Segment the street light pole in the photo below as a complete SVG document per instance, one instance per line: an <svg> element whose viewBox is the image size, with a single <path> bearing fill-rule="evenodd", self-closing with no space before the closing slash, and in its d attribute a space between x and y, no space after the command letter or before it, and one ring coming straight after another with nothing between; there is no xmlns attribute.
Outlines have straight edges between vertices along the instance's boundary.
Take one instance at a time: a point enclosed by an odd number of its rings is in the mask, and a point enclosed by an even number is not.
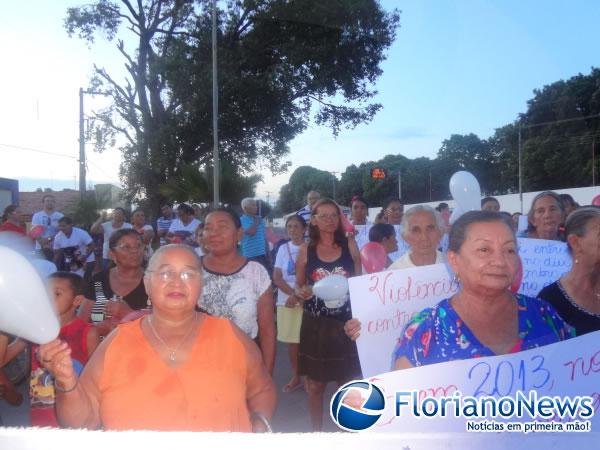
<svg viewBox="0 0 600 450"><path fill-rule="evenodd" d="M518 133L518 185L519 189L520 211L523 215L523 204L522 181L522 128L519 124Z"/></svg>
<svg viewBox="0 0 600 450"><path fill-rule="evenodd" d="M79 92L79 186L80 196L83 197L86 190L86 164L85 143L84 120L84 94L109 96L109 93L100 91L86 90L80 87Z"/></svg>
<svg viewBox="0 0 600 450"><path fill-rule="evenodd" d="M219 191L220 187L219 179L220 173L220 166L218 144L218 91L217 68L217 27L216 0L212 0L212 86L213 108L213 195L213 204L216 209L219 205L220 201Z"/></svg>
<svg viewBox="0 0 600 450"><path fill-rule="evenodd" d="M82 87L79 90L79 186L80 196L83 197L86 190L85 149L84 122L84 91Z"/></svg>

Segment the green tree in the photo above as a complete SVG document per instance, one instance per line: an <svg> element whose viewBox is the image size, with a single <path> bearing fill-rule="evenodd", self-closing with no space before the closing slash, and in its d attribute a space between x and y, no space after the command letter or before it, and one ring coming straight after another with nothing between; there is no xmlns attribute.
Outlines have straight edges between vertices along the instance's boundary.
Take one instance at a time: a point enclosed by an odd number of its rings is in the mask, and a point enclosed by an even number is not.
<svg viewBox="0 0 600 450"><path fill-rule="evenodd" d="M395 36L399 20L398 12L384 12L376 0L333 0L326 2L311 0L231 0L220 6L218 22L220 151L222 157L238 175L249 175L260 161L266 161L272 173L283 172L288 165L281 160L288 152L288 142L304 130L312 117L318 124L329 126L335 135L343 128L370 121L381 105L371 101L376 93L371 87L381 73L380 65ZM94 0L91 4L67 10L66 27L70 36L75 34L91 43L99 32L110 40L117 39L117 49L125 61L128 77L123 83L115 79L105 69L97 68L93 86L112 94L113 107L98 116L106 133L125 137L121 178L129 198L141 197L157 204L162 199L158 188L182 171L185 163L207 170L212 156L210 3L206 0L151 0L129 1ZM128 31L136 40L135 48L129 51L120 36ZM110 135L98 142L110 142Z"/></svg>
<svg viewBox="0 0 600 450"><path fill-rule="evenodd" d="M303 207L306 203L306 196L309 191L314 190L318 191L322 197L333 198L333 184L337 181L332 173L314 168L310 166L301 166L296 169L290 177L288 184L282 186L277 204L277 208L285 213L293 212Z"/></svg>
<svg viewBox="0 0 600 450"><path fill-rule="evenodd" d="M561 80L534 91L534 97L528 101L528 111L521 115L519 123L522 127L523 144L522 149L523 159L524 187L528 190L588 186L592 181L592 155L597 149L597 142L600 138L600 119L596 116L600 115L600 69L592 68L589 75L579 74L565 81ZM598 165L595 169L598 174Z"/></svg>

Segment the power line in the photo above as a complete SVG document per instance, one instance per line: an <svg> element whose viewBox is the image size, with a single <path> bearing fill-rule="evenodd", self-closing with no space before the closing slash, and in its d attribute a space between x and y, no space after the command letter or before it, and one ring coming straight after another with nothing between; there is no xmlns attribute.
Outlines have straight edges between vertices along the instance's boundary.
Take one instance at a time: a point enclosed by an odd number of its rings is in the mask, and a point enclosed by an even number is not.
<svg viewBox="0 0 600 450"><path fill-rule="evenodd" d="M77 160L77 157L69 155L41 150L33 148L13 145L11 144L6 144L0 143L0 146L9 148L22 150L34 152L38 153L67 158L73 159Z"/></svg>

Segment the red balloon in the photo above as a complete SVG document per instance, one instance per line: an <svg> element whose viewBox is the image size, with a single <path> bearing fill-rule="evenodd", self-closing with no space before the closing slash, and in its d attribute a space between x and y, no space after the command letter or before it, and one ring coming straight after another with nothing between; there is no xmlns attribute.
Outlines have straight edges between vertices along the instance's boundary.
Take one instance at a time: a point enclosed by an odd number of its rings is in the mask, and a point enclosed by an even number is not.
<svg viewBox="0 0 600 450"><path fill-rule="evenodd" d="M369 242L360 250L362 264L366 272L371 273L379 272L385 269L387 261L387 254L385 248L380 244L376 242Z"/></svg>
<svg viewBox="0 0 600 450"><path fill-rule="evenodd" d="M518 268L517 272L510 287L510 291L514 294L516 294L520 288L523 276L523 271L522 262L519 256Z"/></svg>
<svg viewBox="0 0 600 450"><path fill-rule="evenodd" d="M592 205L596 206L600 206L600 195L598 195L594 197L592 201Z"/></svg>
<svg viewBox="0 0 600 450"><path fill-rule="evenodd" d="M40 225L36 225L28 232L29 237L35 240L39 238L43 234L45 230L44 226Z"/></svg>

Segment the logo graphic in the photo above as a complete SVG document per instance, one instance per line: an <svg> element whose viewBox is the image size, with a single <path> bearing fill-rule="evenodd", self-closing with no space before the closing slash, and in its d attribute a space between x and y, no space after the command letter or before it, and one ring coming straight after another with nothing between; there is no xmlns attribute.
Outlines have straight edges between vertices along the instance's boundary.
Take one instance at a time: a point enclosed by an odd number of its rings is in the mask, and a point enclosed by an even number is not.
<svg viewBox="0 0 600 450"><path fill-rule="evenodd" d="M330 413L333 421L341 428L347 431L360 431L365 430L373 426L381 416L385 408L385 398L381 390L375 384L365 381L353 381L344 385L336 392L332 398L330 406Z"/></svg>

